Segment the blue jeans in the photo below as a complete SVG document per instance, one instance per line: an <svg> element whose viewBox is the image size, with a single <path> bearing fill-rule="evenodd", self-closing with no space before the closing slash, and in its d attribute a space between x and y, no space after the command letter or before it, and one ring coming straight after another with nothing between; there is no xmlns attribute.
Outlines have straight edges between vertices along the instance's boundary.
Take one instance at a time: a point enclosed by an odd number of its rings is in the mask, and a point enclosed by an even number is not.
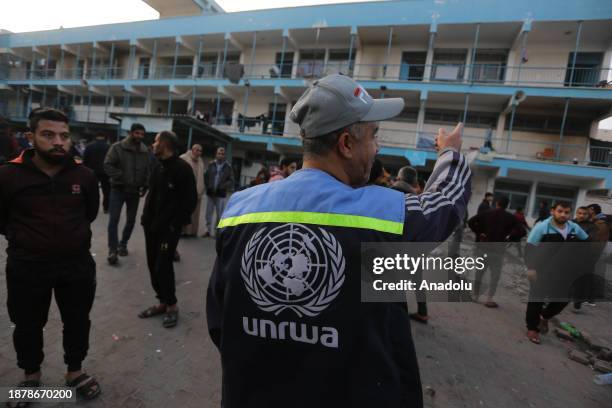
<svg viewBox="0 0 612 408"><path fill-rule="evenodd" d="M115 189L111 189L109 207L108 241L109 251L116 251L118 247L122 247L127 248L127 244L134 228L140 197L138 193L127 193ZM124 227L121 241L118 243L118 225L120 220L121 212L124 202L126 206L126 222Z"/></svg>

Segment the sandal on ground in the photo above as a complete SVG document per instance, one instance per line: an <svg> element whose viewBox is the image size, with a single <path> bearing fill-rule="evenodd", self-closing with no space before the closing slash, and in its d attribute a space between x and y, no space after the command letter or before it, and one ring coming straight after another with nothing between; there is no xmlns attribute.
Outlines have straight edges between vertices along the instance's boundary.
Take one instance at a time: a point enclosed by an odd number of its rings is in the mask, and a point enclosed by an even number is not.
<svg viewBox="0 0 612 408"><path fill-rule="evenodd" d="M19 388L37 388L41 386L41 382L38 380L25 380L17 384L18 389ZM17 402L7 402L6 405L7 407L18 408L22 408L30 406L32 402L23 401L19 401Z"/></svg>
<svg viewBox="0 0 612 408"><path fill-rule="evenodd" d="M163 327L167 328L171 328L176 326L178 322L178 310L173 310L175 311L168 311L164 317L163 322Z"/></svg>
<svg viewBox="0 0 612 408"><path fill-rule="evenodd" d="M410 319L414 320L422 324L428 324L429 316L424 316L417 313L412 313L410 314L409 315Z"/></svg>
<svg viewBox="0 0 612 408"><path fill-rule="evenodd" d="M91 400L97 397L101 393L101 389L98 383L95 378L85 373L83 373L73 380L71 381L66 381L66 386L71 387L75 387L77 395L87 400Z"/></svg>
<svg viewBox="0 0 612 408"><path fill-rule="evenodd" d="M529 341L530 341L535 344L539 345L541 343L539 334L537 331L533 330L528 330L526 335Z"/></svg>
<svg viewBox="0 0 612 408"><path fill-rule="evenodd" d="M541 318L539 325L539 332L542 334L546 334L549 332L549 328L548 319Z"/></svg>
<svg viewBox="0 0 612 408"><path fill-rule="evenodd" d="M154 316L161 315L166 313L166 309L165 307L161 307L157 305L155 305L146 309L138 314L139 319L140 318L149 318Z"/></svg>
<svg viewBox="0 0 612 408"><path fill-rule="evenodd" d="M490 308L497 308L498 306L498 304L496 302L492 301L488 301L484 303L484 306Z"/></svg>

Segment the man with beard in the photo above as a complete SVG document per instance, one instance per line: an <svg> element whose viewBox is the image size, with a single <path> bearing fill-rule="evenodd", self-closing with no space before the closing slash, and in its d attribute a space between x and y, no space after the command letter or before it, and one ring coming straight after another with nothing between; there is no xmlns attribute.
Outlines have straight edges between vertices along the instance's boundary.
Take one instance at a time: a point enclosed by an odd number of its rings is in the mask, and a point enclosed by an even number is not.
<svg viewBox="0 0 612 408"><path fill-rule="evenodd" d="M292 174L297 170L297 162L295 159L287 158L283 158L279 164L279 169L272 172L269 182L279 181L284 179L288 177Z"/></svg>
<svg viewBox="0 0 612 408"><path fill-rule="evenodd" d="M133 123L128 136L125 140L113 144L107 153L104 163L104 170L110 179L111 185L109 208L108 241L109 251L108 260L109 264L114 265L118 262L118 256L128 256L127 245L134 227L140 198L146 193L147 184L152 164L149 151L143 142L145 135L145 127L138 123ZM118 225L124 202L126 207L126 221L120 242L118 236Z"/></svg>
<svg viewBox="0 0 612 408"><path fill-rule="evenodd" d="M41 365L43 358L43 329L46 323L53 292L63 323L64 362L67 366L66 381L68 386L75 387L78 394L87 399L97 398L101 389L94 378L82 372L81 364L88 352L90 326L89 313L93 303L96 287L95 263L89 251L91 239L90 223L96 218L99 204L99 191L94 172L77 163L68 153L71 145L67 116L55 109L42 108L32 111L29 120L29 138L34 148L23 151L19 157L0 168L0 231L8 240L6 272L8 313L15 326L13 335L18 367L25 371L25 378L20 387L40 387ZM26 406L21 401L18 406Z"/></svg>
<svg viewBox="0 0 612 408"><path fill-rule="evenodd" d="M544 334L548 333L548 320L562 312L568 302L571 278L568 274L581 268L581 262L585 259L582 255L582 248L578 246L568 246L563 243L584 241L588 239L588 235L580 226L569 220L571 213L571 204L564 202L556 202L552 208L550 217L535 225L528 237L525 252L525 261L527 268L527 277L531 284L528 304L526 312L527 338L535 344L540 344L540 333ZM552 300L547 302L545 307L544 300Z"/></svg>
<svg viewBox="0 0 612 408"><path fill-rule="evenodd" d="M178 319L178 309L175 291L175 279L173 265L173 260L182 228L191 223L191 216L197 205L198 194L195 180L191 166L177 156L178 142L177 136L173 132L163 131L156 135L153 151L160 164L153 170L150 181L150 189L146 198L141 222L144 227L147 259L152 285L156 293L159 303L139 313L139 318L147 318L164 314L163 327L169 328L176 326Z"/></svg>

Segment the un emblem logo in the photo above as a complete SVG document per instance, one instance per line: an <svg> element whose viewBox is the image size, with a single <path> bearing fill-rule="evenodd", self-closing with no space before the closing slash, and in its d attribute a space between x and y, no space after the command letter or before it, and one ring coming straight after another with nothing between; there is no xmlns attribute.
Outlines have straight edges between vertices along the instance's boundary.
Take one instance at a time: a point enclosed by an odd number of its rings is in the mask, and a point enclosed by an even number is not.
<svg viewBox="0 0 612 408"><path fill-rule="evenodd" d="M344 282L345 259L340 245L334 236L323 229L317 228L318 233L301 224L291 223L272 228L262 228L247 243L242 259L241 272L248 293L261 310L278 314L286 309L293 310L300 318L304 315L313 317L323 311L337 296Z"/></svg>

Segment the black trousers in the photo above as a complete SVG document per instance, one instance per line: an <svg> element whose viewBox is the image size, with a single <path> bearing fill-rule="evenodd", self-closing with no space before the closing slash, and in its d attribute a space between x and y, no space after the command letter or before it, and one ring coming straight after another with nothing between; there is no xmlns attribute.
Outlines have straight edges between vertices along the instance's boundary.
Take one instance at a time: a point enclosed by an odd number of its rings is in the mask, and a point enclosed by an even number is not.
<svg viewBox="0 0 612 408"><path fill-rule="evenodd" d="M173 264L174 256L178 243L180 235L180 229L169 231L154 231L145 227L145 238L148 268L149 268L152 286L160 302L167 305L173 305L177 303L175 291L175 278Z"/></svg>
<svg viewBox="0 0 612 408"><path fill-rule="evenodd" d="M43 329L47 321L52 294L54 294L63 324L63 337L64 361L70 371L78 371L87 354L89 343L90 322L89 315L94 299L96 287L96 276L95 263L92 256L88 253L61 261L47 262L38 262L18 260L8 258L6 268L8 313L11 320L15 325L13 339L17 357L17 365L29 374L38 372L44 358L43 347Z"/></svg>
<svg viewBox="0 0 612 408"><path fill-rule="evenodd" d="M107 212L109 210L110 188L111 188L109 178L105 173L100 173L102 174L97 174L97 177L99 181L102 191L103 198L102 202L103 206L103 210Z"/></svg>
<svg viewBox="0 0 612 408"><path fill-rule="evenodd" d="M526 321L527 329L530 330L538 331L538 327L541 319L540 316L547 320L561 313L568 303L569 302L549 302L545 304L544 302L527 302Z"/></svg>

